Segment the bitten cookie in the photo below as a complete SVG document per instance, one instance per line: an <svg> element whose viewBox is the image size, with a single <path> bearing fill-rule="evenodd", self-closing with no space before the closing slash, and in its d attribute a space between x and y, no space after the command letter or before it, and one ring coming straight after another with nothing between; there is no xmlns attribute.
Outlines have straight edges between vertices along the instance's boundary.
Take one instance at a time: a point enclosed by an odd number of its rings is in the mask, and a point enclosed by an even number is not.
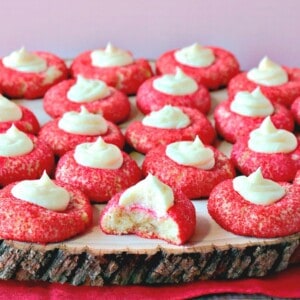
<svg viewBox="0 0 300 300"><path fill-rule="evenodd" d="M42 98L47 90L52 86L65 79L68 77L68 70L63 60L51 53L38 51L34 52L28 52L24 48L13 52L7 56L0 59L0 89L3 94L11 98L20 98L31 99Z"/></svg>
<svg viewBox="0 0 300 300"><path fill-rule="evenodd" d="M228 180L224 181L215 187L208 200L208 211L211 216L220 226L229 231L239 235L250 236L261 238L269 238L282 237L300 232L300 186L284 182L277 183L273 181L264 179L259 169L248 177L244 176L239 176L232 180Z"/></svg>
<svg viewBox="0 0 300 300"><path fill-rule="evenodd" d="M81 191L69 186L63 185L49 179L45 172L41 179L35 180L26 180L13 183L7 186L0 191L0 235L2 239L16 240L26 242L43 244L63 241L83 232L91 225L92 219L92 208L88 199Z"/></svg>
<svg viewBox="0 0 300 300"><path fill-rule="evenodd" d="M110 86L123 92L128 95L135 94L142 83L153 75L151 67L148 61L144 59L139 59L135 60L132 55L131 52L120 49L113 46L109 43L105 49L99 49L91 51L87 51L74 58L71 67L71 72L73 77L80 75L90 79L96 79L104 81Z"/></svg>
<svg viewBox="0 0 300 300"><path fill-rule="evenodd" d="M240 91L253 91L258 85L262 92L270 101L282 104L289 107L300 94L300 68L290 68L276 64L265 56L260 62L258 67L250 70L250 71L239 74L230 80L228 87L228 93L230 98L233 98L236 93Z"/></svg>
<svg viewBox="0 0 300 300"><path fill-rule="evenodd" d="M168 186L159 181L155 176L148 175L146 179L138 183L134 186L114 196L108 203L100 215L100 228L107 234L113 234L117 235L128 234L135 234L143 238L160 239L164 240L170 243L180 245L186 243L194 233L196 224L196 216L195 209L191 201L179 190L173 190Z"/></svg>
<svg viewBox="0 0 300 300"><path fill-rule="evenodd" d="M155 111L160 109L166 105L191 107L197 109L204 114L208 113L211 106L211 101L209 93L206 87L197 83L192 77L185 75L180 68L176 68L176 74L167 74L150 78L143 83L138 90L136 100L137 107L145 114L149 114L151 111Z"/></svg>
<svg viewBox="0 0 300 300"><path fill-rule="evenodd" d="M105 119L114 123L120 123L124 121L129 117L130 111L130 103L128 97L123 93L111 87L108 87L103 81L97 80L90 80L80 76L76 79L71 79L63 81L50 89L45 95L43 101L43 106L47 114L48 114L53 118L61 117L65 112L72 111L79 111L82 105L86 107L91 113L101 113Z"/></svg>
<svg viewBox="0 0 300 300"><path fill-rule="evenodd" d="M54 155L50 147L44 142L38 139L36 136L19 131L13 124L12 127L5 132L0 134L0 186L4 186L16 181L27 179L35 179L40 177L44 170L50 175L54 168Z"/></svg>
<svg viewBox="0 0 300 300"><path fill-rule="evenodd" d="M169 51L161 55L156 62L156 68L157 74L169 74L175 72L176 67L180 67L184 73L192 77L200 84L205 86L209 89L212 90L227 86L228 81L240 72L239 68L239 64L235 56L226 50L215 47L203 47L198 44L194 44L184 48Z"/></svg>
<svg viewBox="0 0 300 300"><path fill-rule="evenodd" d="M18 105L11 101L6 98L0 94L0 132L4 132L10 128L13 124L20 130L24 132L29 133L36 135L40 129L40 125L36 117L32 111L22 105Z"/></svg>
<svg viewBox="0 0 300 300"><path fill-rule="evenodd" d="M271 119L276 128L281 129L285 129L292 132L294 128L294 121L291 112L283 105L276 103L271 103L261 92L259 87L251 92L241 91L236 94L233 100L228 100L221 103L217 106L214 112L215 127L218 134L230 143L235 143L240 138L248 135L251 131L260 126L266 116L270 116Z"/></svg>
<svg viewBox="0 0 300 300"><path fill-rule="evenodd" d="M276 129L269 116L263 122L260 127L252 131L249 136L244 137L238 140L233 146L231 156L233 163L242 174L248 175L255 171L260 166L264 177L277 181L292 181L294 178L297 171L300 167L300 146L299 142L293 133L287 131L282 129Z"/></svg>
<svg viewBox="0 0 300 300"><path fill-rule="evenodd" d="M142 121L136 121L131 123L128 127L125 133L125 138L129 145L130 145L139 152L146 153L152 149L160 145L166 145L175 141L190 140L194 140L196 136L200 137L204 144L210 144L214 141L216 134L212 125L206 117L202 113L195 109L186 107L174 107L167 105L158 111L154 111L144 117Z"/></svg>
<svg viewBox="0 0 300 300"><path fill-rule="evenodd" d="M66 112L62 117L50 121L43 125L39 133L39 138L46 142L52 149L56 156L61 156L67 152L74 149L79 144L86 142L95 142L100 135L106 143L114 144L122 149L126 140L117 125L104 119L100 114L94 114L90 113L83 105L80 112Z"/></svg>
<svg viewBox="0 0 300 300"><path fill-rule="evenodd" d="M141 179L141 171L134 160L127 154L114 145L105 143L100 136L94 143L84 143L76 146L75 150L69 151L59 159L55 173L55 177L58 182L71 185L83 191L89 198L92 202L106 202L115 194L132 185L133 185Z"/></svg>
<svg viewBox="0 0 300 300"><path fill-rule="evenodd" d="M154 148L147 153L143 162L142 169L144 175L151 174L156 176L162 181L171 187L177 189L181 189L188 198L193 199L208 197L211 191L217 184L226 179L235 177L235 170L233 164L226 156L216 149L211 146L204 146L198 137L193 141L184 141L172 143L166 146L164 145Z"/></svg>

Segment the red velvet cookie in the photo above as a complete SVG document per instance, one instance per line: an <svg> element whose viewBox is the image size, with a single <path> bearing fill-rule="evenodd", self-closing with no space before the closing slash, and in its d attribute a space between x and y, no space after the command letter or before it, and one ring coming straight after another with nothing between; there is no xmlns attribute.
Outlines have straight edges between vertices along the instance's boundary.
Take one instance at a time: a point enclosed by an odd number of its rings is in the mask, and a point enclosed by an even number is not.
<svg viewBox="0 0 300 300"><path fill-rule="evenodd" d="M148 61L144 59L140 59L134 60L134 62L130 64L122 66L106 67L98 67L92 65L91 55L92 51L86 51L78 56L74 59L71 65L71 73L74 78L80 75L90 79L97 79L102 80L112 87L119 90L128 95L135 94L140 86L146 79L150 78L153 74L151 67Z"/></svg>
<svg viewBox="0 0 300 300"><path fill-rule="evenodd" d="M60 118L52 120L43 125L39 133L39 138L47 143L52 149L55 155L60 157L70 150L72 150L79 144L87 142L92 142L96 141L99 135L87 135L75 134L67 132L59 128L58 123ZM108 131L104 134L100 135L106 143L114 144L121 149L124 147L125 139L119 128L113 122L106 121L108 126Z"/></svg>
<svg viewBox="0 0 300 300"><path fill-rule="evenodd" d="M166 146L162 145L152 149L146 155L141 169L146 177L146 174L151 174L157 176L162 181L173 188L181 189L189 199L193 199L205 197L208 197L214 186L226 179L233 178L235 175L235 170L233 164L226 156L216 149L211 146L206 146L214 152L215 164L212 169L206 170L191 166L180 165L171 159L166 155Z"/></svg>
<svg viewBox="0 0 300 300"><path fill-rule="evenodd" d="M231 101L227 100L219 104L216 108L214 112L215 128L218 134L222 137L227 141L231 143L235 143L240 137L246 136L254 129L260 126L265 117L254 117L241 115L234 112L230 109ZM276 128L281 129L285 129L289 131L293 131L294 127L294 122L293 117L291 113L286 107L282 105L277 103L273 103L274 113L270 116L272 121Z"/></svg>
<svg viewBox="0 0 300 300"><path fill-rule="evenodd" d="M231 158L233 162L236 167L242 174L247 175L253 173L260 166L264 178L268 178L277 181L293 181L294 178L297 171L300 167L300 145L299 140L297 148L293 151L289 153L261 153L253 151L248 147L248 135L238 140L233 146L231 154Z"/></svg>
<svg viewBox="0 0 300 300"><path fill-rule="evenodd" d="M300 185L300 170L298 170L295 176L293 183L295 184Z"/></svg>
<svg viewBox="0 0 300 300"><path fill-rule="evenodd" d="M274 103L279 103L287 107L289 107L293 102L300 94L300 69L283 67L283 69L287 72L288 76L288 82L280 85L274 86L268 86L256 83L252 81L247 78L247 72L240 73L231 80L228 85L228 90L229 98L232 99L237 92L242 91L252 91L259 86L262 92L268 99Z"/></svg>
<svg viewBox="0 0 300 300"><path fill-rule="evenodd" d="M0 132L4 132L8 130L12 125L13 124L20 130L24 132L29 133L36 135L37 135L40 129L40 125L37 118L33 112L29 109L21 105L19 105L20 108L22 112L22 116L21 119L14 121L6 121L0 122Z"/></svg>
<svg viewBox="0 0 300 300"><path fill-rule="evenodd" d="M296 123L299 125L300 125L300 97L299 97L292 103L291 108L291 112L294 118Z"/></svg>
<svg viewBox="0 0 300 300"><path fill-rule="evenodd" d="M70 238L83 232L91 225L92 219L92 208L88 199L81 191L69 186L61 184L57 184L67 189L71 196L71 198L66 210L58 212L50 210L29 202L15 198L11 193L12 188L17 184L13 183L0 190L0 234L1 238L6 239L45 244L55 242L60 242Z"/></svg>
<svg viewBox="0 0 300 300"><path fill-rule="evenodd" d="M161 239L173 244L181 245L187 242L194 233L196 224L196 218L195 209L191 201L179 190L174 190L174 205L169 208L166 215L160 216L155 211L136 204L132 206L128 207L120 205L119 202L122 192L117 194L110 200L101 213L100 218L100 228L107 234L123 235L126 234L135 234L144 238L157 239ZM169 229L173 234L163 232Z"/></svg>
<svg viewBox="0 0 300 300"><path fill-rule="evenodd" d="M141 178L141 171L134 160L126 153L122 152L123 158L123 163L121 167L117 169L105 169L95 168L79 165L74 158L74 151L72 150L63 155L59 160L56 168L55 177L58 182L71 185L83 191L89 198L92 202L106 202L115 194L139 181Z"/></svg>
<svg viewBox="0 0 300 300"><path fill-rule="evenodd" d="M42 98L47 90L51 87L55 85L68 77L68 70L66 65L64 61L58 57L53 54L46 52L37 51L35 52L31 52L37 55L42 59L46 60L47 66L47 70L42 72L23 72L10 68L6 67L3 63L3 59L0 59L0 89L3 94L11 98L20 98L31 99ZM48 75L54 72L58 72L54 80L47 79Z"/></svg>
<svg viewBox="0 0 300 300"><path fill-rule="evenodd" d="M246 200L238 193L233 188L232 180L226 180L215 187L208 200L208 210L213 219L223 228L238 235L251 236L262 238L270 238L287 236L296 233L300 232L300 186L294 185L287 183L278 183L285 189L286 193L284 197L278 201L270 205L260 205L254 204Z"/></svg>
<svg viewBox="0 0 300 300"><path fill-rule="evenodd" d="M27 179L35 179L40 178L44 170L45 170L50 176L54 168L54 155L50 147L43 141L39 139L34 135L28 134L34 145L34 147L32 151L26 154L17 156L0 156L0 186L4 186L16 181Z"/></svg>
<svg viewBox="0 0 300 300"><path fill-rule="evenodd" d="M127 96L121 92L113 88L110 88L110 95L102 99L97 100L90 102L84 102L78 103L70 101L67 96L68 90L75 84L76 80L74 79L68 79L70 80L65 80L48 90L44 97L43 101L43 105L46 112L53 118L61 117L65 112L70 111L80 111L80 107L84 106L92 113L102 113L105 119L114 123L120 123L124 121L129 117L130 111L130 104L129 100Z"/></svg>
<svg viewBox="0 0 300 300"><path fill-rule="evenodd" d="M153 87L153 81L160 77L156 76L147 80L142 84L138 90L136 98L136 103L141 112L147 114L153 111L161 109L164 105L181 106L195 108L204 114L207 114L210 109L211 105L211 101L209 93L206 87L198 84L198 89L194 92L190 94L182 95L172 95L161 92L157 90Z"/></svg>
<svg viewBox="0 0 300 300"><path fill-rule="evenodd" d="M156 64L156 68L157 74L166 74L175 72L176 67L180 67L184 72L186 74L192 77L200 84L205 86L209 89L212 90L227 86L228 82L232 78L240 72L239 68L239 64L236 58L231 53L226 50L220 48L214 47L204 47L212 50L215 56L215 60L210 66L206 67L194 67L182 64L175 59L174 54L176 50L169 51L163 54L157 59Z"/></svg>
<svg viewBox="0 0 300 300"><path fill-rule="evenodd" d="M185 107L179 107L189 118L191 122L188 126L184 128L174 129L169 129L152 127L143 125L142 121L135 121L130 124L125 133L126 142L139 152L146 153L152 149L160 145L166 145L173 142L177 141L186 140L194 140L198 135L204 144L212 144L216 136L215 130L212 125L209 121L204 114L193 108Z"/></svg>

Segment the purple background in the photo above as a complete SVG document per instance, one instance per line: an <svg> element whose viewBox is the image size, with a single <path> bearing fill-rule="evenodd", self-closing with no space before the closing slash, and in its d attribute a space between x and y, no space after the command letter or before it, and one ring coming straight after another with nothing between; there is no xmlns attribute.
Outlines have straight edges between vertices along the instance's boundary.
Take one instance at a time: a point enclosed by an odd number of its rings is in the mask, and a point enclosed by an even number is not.
<svg viewBox="0 0 300 300"><path fill-rule="evenodd" d="M222 47L234 53L240 62L243 69L255 67L265 54L278 63L290 66L300 67L300 1L294 0L179 0L150 1L146 0L109 0L105 1L93 0L54 0L50 1L40 0L29 0L23 1L9 0L1 2L0 35L1 39L0 56L4 56L24 45L27 50L45 50L66 58L71 58L86 50L104 47L109 40L116 46L124 49L131 50L136 58L143 57L154 59L167 50L188 46L196 42L203 45L209 45Z"/></svg>

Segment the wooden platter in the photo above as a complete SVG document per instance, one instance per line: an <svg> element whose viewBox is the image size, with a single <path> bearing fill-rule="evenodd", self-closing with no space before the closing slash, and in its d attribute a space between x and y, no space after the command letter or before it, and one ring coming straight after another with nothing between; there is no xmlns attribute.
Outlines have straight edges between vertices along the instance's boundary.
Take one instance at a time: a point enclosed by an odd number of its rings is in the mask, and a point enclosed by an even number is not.
<svg viewBox="0 0 300 300"><path fill-rule="evenodd" d="M105 235L98 226L98 216L104 205L94 205L94 224L85 234L61 243L41 245L4 240L0 240L0 279L37 280L52 282L69 283L73 285L87 285L100 286L108 284L126 285L131 284L171 284L213 279L233 279L245 277L259 277L284 270L292 263L300 262L300 233L285 238L267 239L261 239L238 236L226 231L216 224L208 214L205 200L193 201L197 212L197 229L191 240L183 246L175 246L160 240L144 239L133 235L121 236ZM30 108L36 113L42 124L50 118L43 112L41 100L27 101L16 101ZM226 91L212 92L213 106L226 97ZM226 153L230 147L227 143L219 142L219 148ZM139 118L141 114L133 107L132 118ZM121 125L125 128L126 124Z"/></svg>

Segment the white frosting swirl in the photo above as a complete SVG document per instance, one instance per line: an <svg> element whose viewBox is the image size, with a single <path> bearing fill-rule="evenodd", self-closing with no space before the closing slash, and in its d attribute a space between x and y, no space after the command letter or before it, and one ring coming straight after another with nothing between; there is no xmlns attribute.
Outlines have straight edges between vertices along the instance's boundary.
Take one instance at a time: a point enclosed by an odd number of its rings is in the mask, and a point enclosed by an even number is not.
<svg viewBox="0 0 300 300"><path fill-rule="evenodd" d="M116 146L112 144L105 143L103 139L100 137L93 143L83 143L76 146L74 156L75 161L80 165L89 167L93 168L106 169L117 169L121 167L123 163L123 156L121 150Z"/></svg>
<svg viewBox="0 0 300 300"><path fill-rule="evenodd" d="M231 111L244 116L257 117L263 117L271 115L274 111L274 108L270 100L263 95L259 87L251 92L243 91L237 93L234 98L230 105Z"/></svg>
<svg viewBox="0 0 300 300"><path fill-rule="evenodd" d="M288 75L286 71L279 65L270 60L268 57L264 57L260 62L258 68L254 68L247 72L247 78L255 83L267 86L275 86L283 84L288 82Z"/></svg>
<svg viewBox="0 0 300 300"><path fill-rule="evenodd" d="M107 121L99 114L95 114L91 113L83 106L81 106L81 112L72 111L64 113L62 117L58 123L58 127L64 131L69 133L83 135L101 135L106 133L108 129Z"/></svg>
<svg viewBox="0 0 300 300"><path fill-rule="evenodd" d="M179 67L176 67L176 73L174 74L166 74L161 76L153 81L153 88L158 91L166 94L173 95L185 95L193 93L198 90L198 85L196 81L191 77L187 76Z"/></svg>
<svg viewBox="0 0 300 300"><path fill-rule="evenodd" d="M92 51L91 54L92 65L98 67L108 67L123 66L131 64L134 60L130 52L114 47L111 43L108 43L105 49L100 49Z"/></svg>
<svg viewBox="0 0 300 300"><path fill-rule="evenodd" d="M50 179L45 171L44 172L41 178L37 180L25 180L18 183L12 188L11 192L14 197L19 199L25 201L32 203L45 208L49 210L58 211L64 211L68 206L70 199L70 195L68 191L62 187L57 185Z"/></svg>
<svg viewBox="0 0 300 300"><path fill-rule="evenodd" d="M161 109L157 111L153 111L142 119L142 123L143 125L152 127L170 129L175 129L184 128L188 126L191 122L189 118L180 108L171 106L172 105L166 105Z"/></svg>
<svg viewBox="0 0 300 300"><path fill-rule="evenodd" d="M93 101L102 99L110 95L110 90L109 88L104 81L92 79L87 79L80 75L77 76L76 83L72 86L71 86L67 93L67 97L71 102L82 103L93 102Z"/></svg>
<svg viewBox="0 0 300 300"><path fill-rule="evenodd" d="M233 189L238 193L246 200L252 203L260 205L270 205L279 200L285 195L285 189L280 185L274 181L267 179L263 178L260 168L248 176L239 176L233 179Z"/></svg>
<svg viewBox="0 0 300 300"><path fill-rule="evenodd" d="M282 129L277 129L272 122L270 117L266 117L260 126L260 127L250 132L250 137L248 141L248 147L253 151L263 153L287 153L291 152L295 150L298 144L297 139L294 134L286 130Z"/></svg>
<svg viewBox="0 0 300 300"><path fill-rule="evenodd" d="M205 147L197 135L194 141L181 141L172 143L166 146L166 155L172 160L181 165L190 166L205 170L208 170L214 167L215 163L214 152L209 148Z"/></svg>
<svg viewBox="0 0 300 300"><path fill-rule="evenodd" d="M19 50L13 52L9 55L5 57L4 57L2 61L4 66L8 68L14 69L21 72L33 72L35 73L42 72L46 71L47 67L47 61L42 58L39 56L33 53L26 51L24 47Z"/></svg>
<svg viewBox="0 0 300 300"><path fill-rule="evenodd" d="M1 133L0 136L0 156L9 157L24 155L31 152L33 150L34 146L33 142L32 141L28 136L28 135L16 128L13 124L5 133Z"/></svg>
<svg viewBox="0 0 300 300"><path fill-rule="evenodd" d="M0 122L16 121L21 119L22 117L22 111L20 107L16 104L0 94Z"/></svg>
<svg viewBox="0 0 300 300"><path fill-rule="evenodd" d="M196 43L192 45L179 50L175 51L174 55L176 60L182 64L194 67L207 67L213 64L215 60L215 56L213 51L211 49L203 47Z"/></svg>
<svg viewBox="0 0 300 300"><path fill-rule="evenodd" d="M174 197L173 190L167 185L162 182L155 176L149 174L145 179L139 182L133 186L124 191L119 200L119 204L123 206L129 207L138 205L145 208L156 212L158 216L162 216L166 214L169 208L174 205Z"/></svg>

